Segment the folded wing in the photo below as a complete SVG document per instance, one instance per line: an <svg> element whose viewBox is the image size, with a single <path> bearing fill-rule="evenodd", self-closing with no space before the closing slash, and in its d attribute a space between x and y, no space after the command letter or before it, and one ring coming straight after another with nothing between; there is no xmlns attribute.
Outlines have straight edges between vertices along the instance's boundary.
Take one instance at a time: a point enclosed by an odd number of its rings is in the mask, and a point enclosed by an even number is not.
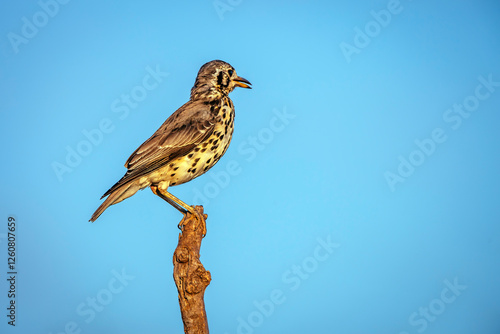
<svg viewBox="0 0 500 334"><path fill-rule="evenodd" d="M133 152L124 165L128 170L124 177L103 195L103 197L107 196L117 188L139 177L146 175L155 170L169 163L177 157L185 155L211 135L217 122L217 111L208 104L204 103L189 101L168 118L154 134Z"/></svg>

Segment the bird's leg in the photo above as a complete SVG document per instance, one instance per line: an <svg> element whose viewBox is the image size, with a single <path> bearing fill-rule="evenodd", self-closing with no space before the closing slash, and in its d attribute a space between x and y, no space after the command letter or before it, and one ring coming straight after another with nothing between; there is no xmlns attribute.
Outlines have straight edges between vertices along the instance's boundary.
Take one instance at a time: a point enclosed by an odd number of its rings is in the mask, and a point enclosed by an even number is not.
<svg viewBox="0 0 500 334"><path fill-rule="evenodd" d="M191 206L188 205L176 197L172 194L165 190L163 190L157 186L151 186L152 192L160 197L166 201L178 210L185 216L187 212L196 216L199 222L203 223L203 229L204 231L203 236L206 236L206 231L205 218L195 209ZM183 225L179 225L183 222L182 221L177 227L182 230Z"/></svg>
<svg viewBox="0 0 500 334"><path fill-rule="evenodd" d="M194 208L188 205L167 191L166 190L162 190L160 187L156 186L151 186L151 190L152 190L154 194L158 195L158 196L166 201L173 206L183 214L185 214L188 212L192 214L196 215Z"/></svg>

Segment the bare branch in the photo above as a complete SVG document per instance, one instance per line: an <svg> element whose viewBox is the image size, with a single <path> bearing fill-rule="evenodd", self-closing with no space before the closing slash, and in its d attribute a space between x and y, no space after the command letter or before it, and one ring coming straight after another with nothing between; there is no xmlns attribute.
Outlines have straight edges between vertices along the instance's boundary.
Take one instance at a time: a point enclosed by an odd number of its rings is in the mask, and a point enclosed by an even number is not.
<svg viewBox="0 0 500 334"><path fill-rule="evenodd" d="M203 206L195 206L195 214L187 213L179 224L181 231L178 244L173 256L174 272L173 276L178 290L178 295L182 318L184 325L184 332L190 334L209 334L208 325L204 302L204 294L206 287L210 284L211 278L210 272L205 270L200 260L200 254L201 242L206 233L206 221L207 215L203 213Z"/></svg>

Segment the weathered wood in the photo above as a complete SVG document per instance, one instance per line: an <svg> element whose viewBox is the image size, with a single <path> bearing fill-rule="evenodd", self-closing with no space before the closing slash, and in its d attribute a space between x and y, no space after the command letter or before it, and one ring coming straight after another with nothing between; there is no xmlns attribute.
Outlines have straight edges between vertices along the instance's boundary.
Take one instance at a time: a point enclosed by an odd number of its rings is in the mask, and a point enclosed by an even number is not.
<svg viewBox="0 0 500 334"><path fill-rule="evenodd" d="M190 334L204 334L209 333L208 324L204 302L204 294L206 287L210 284L211 278L210 272L205 269L200 260L200 254L201 242L206 233L206 221L207 215L203 213L203 206L195 206L195 214L186 213L179 225L181 229L178 245L173 255L174 272L173 276L178 290L178 296L182 318L184 325L184 332Z"/></svg>

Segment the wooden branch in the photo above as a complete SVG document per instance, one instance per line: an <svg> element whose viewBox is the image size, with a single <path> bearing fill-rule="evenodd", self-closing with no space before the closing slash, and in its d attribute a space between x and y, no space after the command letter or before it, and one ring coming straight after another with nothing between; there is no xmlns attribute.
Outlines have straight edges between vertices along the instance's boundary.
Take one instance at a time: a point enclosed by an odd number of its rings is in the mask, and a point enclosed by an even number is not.
<svg viewBox="0 0 500 334"><path fill-rule="evenodd" d="M211 278L210 272L206 271L199 259L200 253L201 242L206 233L206 221L207 215L203 213L203 206L196 206L195 209L196 214L186 213L179 225L181 229L178 245L173 255L174 272L173 276L178 290L178 296L182 318L184 325L184 332L188 334L209 334L207 319L204 302L204 294L206 287L210 284Z"/></svg>

